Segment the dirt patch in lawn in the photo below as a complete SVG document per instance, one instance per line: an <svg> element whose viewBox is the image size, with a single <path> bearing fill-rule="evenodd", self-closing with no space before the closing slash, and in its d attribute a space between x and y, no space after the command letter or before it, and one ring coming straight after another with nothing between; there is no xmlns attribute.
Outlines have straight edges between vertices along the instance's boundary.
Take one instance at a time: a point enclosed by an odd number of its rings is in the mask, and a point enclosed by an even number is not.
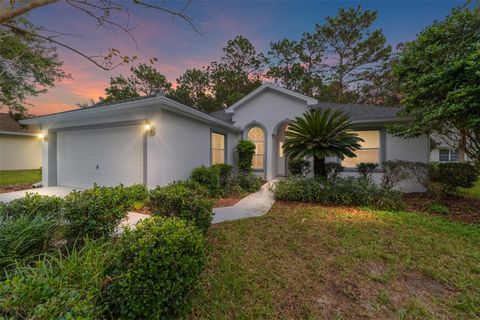
<svg viewBox="0 0 480 320"><path fill-rule="evenodd" d="M30 184L21 184L6 186L1 186L0 189L0 193L6 193L16 191L18 191L30 189L32 188L32 184L28 183Z"/></svg>
<svg viewBox="0 0 480 320"><path fill-rule="evenodd" d="M449 196L443 199L439 200L432 196L426 193L408 193L403 197L409 211L414 211L438 215L452 220L480 224L480 199L460 196ZM437 203L447 207L450 213L445 215L440 214L429 211L430 205L433 203Z"/></svg>

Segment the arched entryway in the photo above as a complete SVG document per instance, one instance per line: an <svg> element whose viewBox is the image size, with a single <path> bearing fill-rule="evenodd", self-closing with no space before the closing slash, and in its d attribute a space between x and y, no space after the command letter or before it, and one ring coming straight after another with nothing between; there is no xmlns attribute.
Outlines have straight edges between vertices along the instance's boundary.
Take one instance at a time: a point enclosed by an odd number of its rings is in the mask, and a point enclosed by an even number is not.
<svg viewBox="0 0 480 320"><path fill-rule="evenodd" d="M283 148L284 143L285 139L285 132L291 120L285 119L276 125L274 129L272 137L274 143L273 154L272 158L274 161L274 168L275 176L285 176L289 174L288 169L287 161L288 161Z"/></svg>

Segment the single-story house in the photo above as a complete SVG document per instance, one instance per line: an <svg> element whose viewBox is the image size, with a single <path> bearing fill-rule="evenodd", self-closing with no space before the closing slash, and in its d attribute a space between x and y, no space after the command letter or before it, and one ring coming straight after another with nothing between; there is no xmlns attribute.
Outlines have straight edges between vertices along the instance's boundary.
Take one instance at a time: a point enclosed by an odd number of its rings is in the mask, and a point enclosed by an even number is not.
<svg viewBox="0 0 480 320"><path fill-rule="evenodd" d="M431 145L430 162L439 162L441 163L452 162L471 161L466 155L461 153L459 149L446 142L443 138L436 135L431 136L432 141Z"/></svg>
<svg viewBox="0 0 480 320"><path fill-rule="evenodd" d="M7 113L0 113L0 170L12 170L39 169L42 165L42 141L38 136L38 131L33 128L29 128L23 127Z"/></svg>
<svg viewBox="0 0 480 320"><path fill-rule="evenodd" d="M45 135L43 146L43 186L91 187L94 183L108 185L142 183L152 187L187 178L194 167L219 163L235 164L235 147L241 138L250 140L257 146L253 161L255 173L267 180L288 174L287 161L283 151L284 133L290 121L310 108L327 108L340 109L349 115L356 131L365 141L355 158L342 160L342 165L347 168L344 174L355 175L355 165L359 162L381 162L394 159L428 162L430 149L428 135L412 139L403 139L387 133L386 126L401 120L396 117L397 108L348 104L320 103L315 99L272 84L265 84L224 110L208 114L174 101L162 95L148 96L117 103L41 116L23 120L24 124L39 126ZM419 189L412 181L403 183L400 189L411 191ZM381 178L381 172L377 172L375 178Z"/></svg>

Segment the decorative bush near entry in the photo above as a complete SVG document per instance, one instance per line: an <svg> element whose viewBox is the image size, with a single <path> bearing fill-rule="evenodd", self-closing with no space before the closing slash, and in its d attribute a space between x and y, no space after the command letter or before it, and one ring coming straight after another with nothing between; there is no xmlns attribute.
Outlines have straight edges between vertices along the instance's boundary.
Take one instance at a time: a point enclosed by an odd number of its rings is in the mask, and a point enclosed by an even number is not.
<svg viewBox="0 0 480 320"><path fill-rule="evenodd" d="M247 172L247 173L252 171L252 164L253 156L255 153L255 144L248 140L241 140L236 147L236 151L238 156L238 159L237 164L240 171L241 172Z"/></svg>
<svg viewBox="0 0 480 320"><path fill-rule="evenodd" d="M194 185L190 182L176 181L164 187L158 187L150 191L149 198L149 205L153 215L168 217L176 217L181 218L196 225L203 233L207 231L213 218L213 202L205 196L205 192L198 184Z"/></svg>
<svg viewBox="0 0 480 320"><path fill-rule="evenodd" d="M262 179L259 177L251 173L240 173L237 178L238 179L239 187L246 192L255 192L259 190L260 190L262 183Z"/></svg>
<svg viewBox="0 0 480 320"><path fill-rule="evenodd" d="M290 159L288 162L288 168L291 174L294 175L306 175L310 170L310 161L303 159Z"/></svg>
<svg viewBox="0 0 480 320"><path fill-rule="evenodd" d="M233 166L232 166L228 164L215 164L211 167L218 171L220 179L220 186L223 188L228 187L228 185L232 184L234 179L233 172Z"/></svg>
<svg viewBox="0 0 480 320"><path fill-rule="evenodd" d="M111 244L87 240L82 248L69 251L67 256L58 257L54 255L46 255L33 266L20 267L0 285L0 314L7 319L98 319L103 317L106 308L101 304L102 291L107 279L106 272L110 266L112 249Z"/></svg>
<svg viewBox="0 0 480 320"><path fill-rule="evenodd" d="M205 241L201 232L181 219L171 218L155 217L141 221L134 230L126 230L119 242L112 276L114 280L108 289L108 298L112 303L110 311L115 319L172 319L184 314L190 308L190 296L197 283L205 264Z"/></svg>
<svg viewBox="0 0 480 320"><path fill-rule="evenodd" d="M211 197L216 197L221 194L220 173L218 167L210 166L212 167L207 167L202 165L193 169L190 176L191 180L198 183L207 189Z"/></svg>
<svg viewBox="0 0 480 320"><path fill-rule="evenodd" d="M294 176L282 179L275 183L273 190L275 200L310 202L331 205L341 205L374 206L381 209L403 209L404 207L400 192L393 191L382 189L373 182L366 179L358 179L351 177L332 179L334 180L318 179Z"/></svg>
<svg viewBox="0 0 480 320"><path fill-rule="evenodd" d="M82 191L74 191L65 197L65 217L67 222L66 229L66 238L70 245L77 241L81 243L84 237L88 237L92 239L96 239L104 237L110 237L119 223L126 217L129 206L132 203L127 194L123 186L111 187L101 187L95 186L94 188Z"/></svg>

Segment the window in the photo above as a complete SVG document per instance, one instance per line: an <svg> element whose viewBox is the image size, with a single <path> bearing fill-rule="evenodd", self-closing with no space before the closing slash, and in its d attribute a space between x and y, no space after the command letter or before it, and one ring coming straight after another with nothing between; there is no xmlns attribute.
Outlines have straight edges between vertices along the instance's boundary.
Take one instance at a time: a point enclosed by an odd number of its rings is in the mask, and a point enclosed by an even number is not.
<svg viewBox="0 0 480 320"><path fill-rule="evenodd" d="M220 164L225 163L225 135L220 133L212 132L211 135L211 160L212 164Z"/></svg>
<svg viewBox="0 0 480 320"><path fill-rule="evenodd" d="M255 153L252 160L253 164L252 166L254 170L255 169L260 170L264 168L264 135L263 130L259 127L253 127L248 131L247 138L250 141L255 144Z"/></svg>
<svg viewBox="0 0 480 320"><path fill-rule="evenodd" d="M442 162L453 162L458 161L459 157L459 153L458 150L454 149L440 149L439 152L439 161Z"/></svg>
<svg viewBox="0 0 480 320"><path fill-rule="evenodd" d="M364 140L364 142L360 142L361 148L355 152L357 156L352 158L346 157L342 162L342 166L351 168L356 167L357 163L366 162L380 163L380 130L372 130L370 131L353 131L358 134L358 136Z"/></svg>
<svg viewBox="0 0 480 320"><path fill-rule="evenodd" d="M281 141L279 143L279 157L282 158L284 157L284 143L285 142Z"/></svg>

